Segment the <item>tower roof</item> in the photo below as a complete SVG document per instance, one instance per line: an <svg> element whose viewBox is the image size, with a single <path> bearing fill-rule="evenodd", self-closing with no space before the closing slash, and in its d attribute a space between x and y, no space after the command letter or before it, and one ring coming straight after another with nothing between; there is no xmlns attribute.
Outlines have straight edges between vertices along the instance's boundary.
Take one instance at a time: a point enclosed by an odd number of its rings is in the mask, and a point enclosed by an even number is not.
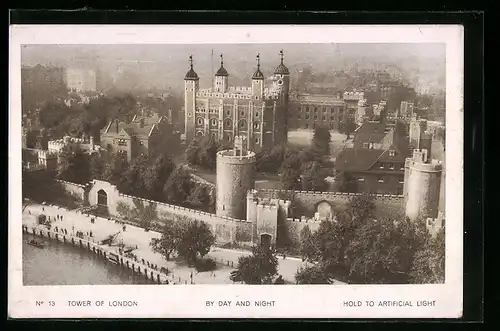
<svg viewBox="0 0 500 331"><path fill-rule="evenodd" d="M257 54L257 69L254 74L253 73L252 79L264 79L264 75L263 74L260 70L260 56L261 55Z"/></svg>
<svg viewBox="0 0 500 331"><path fill-rule="evenodd" d="M229 75L227 71L223 66L223 54L220 55L221 61L221 66L218 70L215 76L227 76Z"/></svg>
<svg viewBox="0 0 500 331"><path fill-rule="evenodd" d="M189 58L190 64L190 69L186 74L184 79L187 80L198 80L199 78L197 74L194 70L193 67L193 61L192 56L191 54Z"/></svg>
<svg viewBox="0 0 500 331"><path fill-rule="evenodd" d="M280 53L281 62L276 68L274 74L290 75L289 74L289 69L284 65L283 60L283 50L281 50Z"/></svg>

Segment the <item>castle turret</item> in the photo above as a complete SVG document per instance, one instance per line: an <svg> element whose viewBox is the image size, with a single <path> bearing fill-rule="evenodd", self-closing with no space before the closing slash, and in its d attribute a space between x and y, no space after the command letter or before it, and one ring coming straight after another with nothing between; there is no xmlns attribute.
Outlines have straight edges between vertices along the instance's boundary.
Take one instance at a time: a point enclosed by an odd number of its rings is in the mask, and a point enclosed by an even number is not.
<svg viewBox="0 0 500 331"><path fill-rule="evenodd" d="M229 87L228 84L228 77L229 75L227 71L224 67L223 58L223 54L221 54L220 57L220 61L221 65L216 74L215 75L214 85L214 89L216 92L223 93L227 92Z"/></svg>
<svg viewBox="0 0 500 331"><path fill-rule="evenodd" d="M442 164L438 160L428 160L428 151L424 149L414 149L412 158L407 158L405 164L404 197L406 212L406 216L413 220L419 219L424 220L428 218L436 218L438 215L442 169Z"/></svg>
<svg viewBox="0 0 500 331"><path fill-rule="evenodd" d="M410 145L417 149L422 149L422 147L420 147L420 143L422 136L423 135L427 128L427 121L424 119L419 119L418 120L416 116L413 116L410 122L409 133L409 135Z"/></svg>
<svg viewBox="0 0 500 331"><path fill-rule="evenodd" d="M185 102L184 106L185 118L185 125L186 141L190 141L194 138L195 126L196 93L199 88L199 78L197 74L193 68L193 60L192 55L189 58L190 66L190 70L186 74L184 79L185 83Z"/></svg>
<svg viewBox="0 0 500 331"><path fill-rule="evenodd" d="M261 55L257 54L257 69L253 75L252 78L252 95L254 99L258 100L262 99L264 92L264 76L262 72L260 70L260 56Z"/></svg>
<svg viewBox="0 0 500 331"><path fill-rule="evenodd" d="M235 148L232 150L224 150L217 153L217 181L216 186L217 206L216 215L223 216L239 219L245 219L246 215L247 191L254 189L255 161L255 152L247 151L243 148L244 144L242 137L237 136L235 139Z"/></svg>
<svg viewBox="0 0 500 331"><path fill-rule="evenodd" d="M284 54L282 49L280 52L280 64L276 68L274 72L273 81L274 89L278 94L278 101L275 106L274 122L276 123L277 127L275 134L275 141L282 142L286 142L287 140L288 124L287 126L288 118L288 107L290 83L290 73L288 68L284 64Z"/></svg>

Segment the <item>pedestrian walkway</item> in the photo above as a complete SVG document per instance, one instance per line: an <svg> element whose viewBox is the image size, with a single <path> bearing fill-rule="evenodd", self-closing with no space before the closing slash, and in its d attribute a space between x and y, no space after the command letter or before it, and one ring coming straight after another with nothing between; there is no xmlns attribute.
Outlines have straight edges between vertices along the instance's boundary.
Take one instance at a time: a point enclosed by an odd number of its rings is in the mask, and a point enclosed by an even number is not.
<svg viewBox="0 0 500 331"><path fill-rule="evenodd" d="M78 230L84 234L92 232L92 237L97 243L116 234L116 240L128 247L138 247L132 251L138 258L168 269L184 282L190 282L193 272L193 282L197 284L233 284L229 278L230 272L236 268L239 257L251 255L250 251L228 249L213 247L207 256L219 262L224 261L214 273L204 272L199 273L193 268L178 264L172 261L166 261L163 256L152 251L150 244L152 238L160 238L161 234L155 231L146 231L142 228L128 224L124 226L123 222L87 214L80 211L68 210L62 207L36 204L30 204L23 212L23 225L31 227L37 224L37 215L44 214L52 221L52 228L66 229L70 235L75 235ZM291 257L279 257L278 261L279 265L279 272L288 283L295 283L294 276L299 268L308 264L300 259Z"/></svg>

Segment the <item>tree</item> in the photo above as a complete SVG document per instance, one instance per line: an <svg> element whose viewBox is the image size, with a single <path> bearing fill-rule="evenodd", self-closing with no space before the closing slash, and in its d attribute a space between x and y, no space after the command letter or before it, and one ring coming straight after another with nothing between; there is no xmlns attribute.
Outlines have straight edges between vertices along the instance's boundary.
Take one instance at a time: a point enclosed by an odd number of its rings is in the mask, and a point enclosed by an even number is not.
<svg viewBox="0 0 500 331"><path fill-rule="evenodd" d="M63 180L83 184L87 183L90 179L90 165L89 156L86 154L79 147L72 151L69 147L65 146L62 150L59 155L60 161L58 165L57 177Z"/></svg>
<svg viewBox="0 0 500 331"><path fill-rule="evenodd" d="M263 249L259 247L254 247L252 256L239 256L237 269L231 273L230 278L233 282L243 282L246 284L258 285L263 284L272 284L274 278L277 274L278 266L278 262L275 254L270 250Z"/></svg>
<svg viewBox="0 0 500 331"><path fill-rule="evenodd" d="M129 166L127 161L121 154L116 154L110 158L109 156L110 162L106 164L104 171L102 175L102 180L107 181L117 186L121 180L123 175L127 170ZM104 157L105 160L109 158L106 157Z"/></svg>
<svg viewBox="0 0 500 331"><path fill-rule="evenodd" d="M350 268L350 278L356 282L363 283L408 283L415 253L421 249L425 240L425 232L416 224L408 219L396 222L388 219L380 220L369 220L359 227L356 231L356 236L349 246L347 252L347 264Z"/></svg>
<svg viewBox="0 0 500 331"><path fill-rule="evenodd" d="M327 170L318 162L313 162L312 166L304 172L302 179L302 186L303 190L312 191L327 191L328 185L325 180L327 176Z"/></svg>
<svg viewBox="0 0 500 331"><path fill-rule="evenodd" d="M444 283L445 279L445 228L442 228L436 235L435 237L430 237L420 250L416 252L411 269L410 276L412 283L426 284L437 283Z"/></svg>
<svg viewBox="0 0 500 331"><path fill-rule="evenodd" d="M157 219L156 207L156 203L150 203L146 205L145 205L143 201L138 199L133 199L133 202L135 207L136 217L138 220L141 226L145 228L149 228L153 220Z"/></svg>
<svg viewBox="0 0 500 331"><path fill-rule="evenodd" d="M90 179L102 179L106 168L106 165L103 156L99 154L95 153L90 156Z"/></svg>
<svg viewBox="0 0 500 331"><path fill-rule="evenodd" d="M210 137L205 140L200 149L199 156L200 165L213 171L216 169L216 154L219 147L217 143L214 138Z"/></svg>
<svg viewBox="0 0 500 331"><path fill-rule="evenodd" d="M186 150L186 156L187 160L190 165L199 165L200 161L199 162L200 143L199 138L194 138L196 139L192 139Z"/></svg>
<svg viewBox="0 0 500 331"><path fill-rule="evenodd" d="M348 139L350 138L350 134L354 132L356 128L356 124L352 118L350 117L349 117L343 127L343 130L347 137L345 138Z"/></svg>
<svg viewBox="0 0 500 331"><path fill-rule="evenodd" d="M310 260L314 260L316 257L317 251L316 253L316 248L314 242L314 238L309 227L307 225L301 230L300 235L300 255L305 259Z"/></svg>
<svg viewBox="0 0 500 331"><path fill-rule="evenodd" d="M337 189L341 192L352 193L357 193L358 189L358 184L356 179L351 173L347 172L341 172L343 173L339 173L339 174L336 178L337 186L336 184Z"/></svg>
<svg viewBox="0 0 500 331"><path fill-rule="evenodd" d="M317 158L321 158L330 154L330 148L331 136L330 132L327 127L321 126L316 127L314 132L310 150L313 155Z"/></svg>
<svg viewBox="0 0 500 331"><path fill-rule="evenodd" d="M204 185L197 183L193 183L194 187L191 191L190 195L187 199L187 203L192 207L195 209L207 211L210 207L210 195L207 189Z"/></svg>
<svg viewBox="0 0 500 331"><path fill-rule="evenodd" d="M177 251L179 256L185 259L188 263L193 264L196 260L198 253L202 258L208 253L211 247L215 242L216 239L211 230L210 226L204 222L196 220L187 223L186 226L181 228L181 232L177 247Z"/></svg>
<svg viewBox="0 0 500 331"><path fill-rule="evenodd" d="M349 202L347 206L347 212L352 218L356 222L363 222L369 219L373 218L375 210L375 205L373 199L373 197L366 193L352 197Z"/></svg>
<svg viewBox="0 0 500 331"><path fill-rule="evenodd" d="M147 192L144 181L145 175L149 168L148 159L147 155L141 154L134 160L130 166L122 175L118 183L118 189L122 192L133 195L138 196L145 197Z"/></svg>
<svg viewBox="0 0 500 331"><path fill-rule="evenodd" d="M297 284L330 284L331 280L328 274L328 272L322 264L317 264L312 266L306 267L301 267L295 275L295 279Z"/></svg>
<svg viewBox="0 0 500 331"><path fill-rule="evenodd" d="M287 149L285 145L277 145L270 149L265 149L260 152L256 154L256 167L258 172L274 173L278 172L284 161L285 156Z"/></svg>
<svg viewBox="0 0 500 331"><path fill-rule="evenodd" d="M174 169L175 166L171 158L164 154L163 154L155 159L154 164L150 168L145 170L144 175L144 183L145 189L147 193L148 198L158 201L164 201L163 188L170 175Z"/></svg>
<svg viewBox="0 0 500 331"><path fill-rule="evenodd" d="M170 259L172 253L176 251L179 241L181 237L181 228L183 225L181 221L177 222L171 219L163 220L163 226L162 231L161 238L152 238L150 245L154 252L161 254L166 260Z"/></svg>
<svg viewBox="0 0 500 331"><path fill-rule="evenodd" d="M191 193L193 185L190 176L184 168L181 166L175 169L171 174L165 184L163 189L163 193L167 202L175 204L186 205L186 202Z"/></svg>
<svg viewBox="0 0 500 331"><path fill-rule="evenodd" d="M301 161L300 157L298 153L294 153L288 155L284 160L280 169L282 186L284 190L300 190L302 186L301 179L300 174L301 176Z"/></svg>

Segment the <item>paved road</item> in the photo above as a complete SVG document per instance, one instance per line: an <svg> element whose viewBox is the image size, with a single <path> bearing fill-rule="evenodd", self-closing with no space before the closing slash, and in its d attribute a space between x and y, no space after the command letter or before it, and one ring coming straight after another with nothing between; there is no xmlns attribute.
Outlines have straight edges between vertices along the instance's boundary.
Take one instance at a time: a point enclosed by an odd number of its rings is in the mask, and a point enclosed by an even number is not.
<svg viewBox="0 0 500 331"><path fill-rule="evenodd" d="M117 240L118 242L122 241L126 246L138 247L133 253L141 259L143 258L152 263L169 268L184 281L190 279L191 272L195 273L194 279L195 283L218 284L233 284L229 279L229 274L237 265L239 256L247 256L251 254L249 251L228 249L213 247L207 256L219 261L223 260L226 266L218 269L213 276L210 272L196 274L195 270L186 266L180 266L171 261L167 261L159 254L155 253L150 249L149 244L152 238L159 238L161 234L154 231L144 231L144 229L136 226L126 225L125 232L122 225L113 221L98 217L93 216L89 216L59 207L33 204L27 206L23 213L23 223L29 227L36 223L36 216L42 213L51 217L53 227L64 228L71 234L74 226L74 231L81 231L85 234L91 231L96 242L107 238L109 235L118 233ZM307 265L299 259L287 257L286 259L279 258L279 272L287 282L295 283L294 276L298 268ZM95 217L95 223L90 223L91 217ZM56 215L62 216L62 220L57 220ZM229 260L229 266L226 265Z"/></svg>

